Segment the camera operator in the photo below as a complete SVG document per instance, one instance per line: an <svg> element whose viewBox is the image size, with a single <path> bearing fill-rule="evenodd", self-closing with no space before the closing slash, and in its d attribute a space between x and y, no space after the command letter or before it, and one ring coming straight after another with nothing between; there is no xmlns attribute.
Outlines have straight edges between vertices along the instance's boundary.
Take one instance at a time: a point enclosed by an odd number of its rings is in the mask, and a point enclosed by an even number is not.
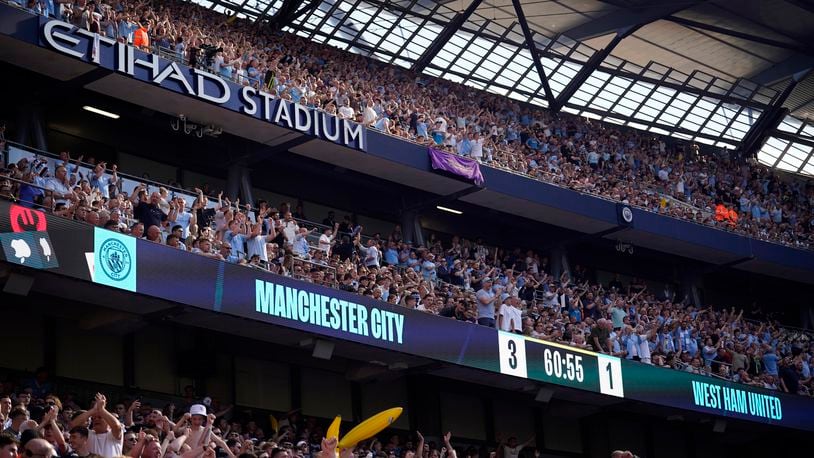
<svg viewBox="0 0 814 458"><path fill-rule="evenodd" d="M223 60L222 56L217 55L223 51L223 47L207 43L203 43L200 47L203 59L203 63L205 68L217 74L219 71L219 67ZM215 66L216 62L218 64L216 69Z"/></svg>

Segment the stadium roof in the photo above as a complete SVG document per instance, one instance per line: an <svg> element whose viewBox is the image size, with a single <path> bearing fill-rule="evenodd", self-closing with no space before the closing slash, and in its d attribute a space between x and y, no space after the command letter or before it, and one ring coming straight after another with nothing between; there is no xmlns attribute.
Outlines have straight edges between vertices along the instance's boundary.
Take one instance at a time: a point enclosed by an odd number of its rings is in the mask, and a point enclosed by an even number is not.
<svg viewBox="0 0 814 458"><path fill-rule="evenodd" d="M760 149L759 158L764 164L814 176L814 71L814 3L810 0L448 0L191 0L221 12L274 22L286 31L376 59L542 106L714 145Z"/></svg>

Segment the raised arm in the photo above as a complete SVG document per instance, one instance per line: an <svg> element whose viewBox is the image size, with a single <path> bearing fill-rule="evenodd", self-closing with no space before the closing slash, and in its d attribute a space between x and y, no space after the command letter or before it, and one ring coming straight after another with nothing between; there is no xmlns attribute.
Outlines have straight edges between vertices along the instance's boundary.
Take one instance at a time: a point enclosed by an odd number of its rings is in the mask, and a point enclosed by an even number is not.
<svg viewBox="0 0 814 458"><path fill-rule="evenodd" d="M183 426L184 427L188 422L191 417L191 413L187 412L183 414L183 415L175 424L174 429L176 433L177 435Z"/></svg>
<svg viewBox="0 0 814 458"><path fill-rule="evenodd" d="M161 457L165 456L165 454L171 443L175 440L175 436L173 431L169 431L166 435L164 440L161 445Z"/></svg>
<svg viewBox="0 0 814 458"><path fill-rule="evenodd" d="M336 450L338 439L334 437L335 438L323 438L321 444L321 449L316 458L336 458Z"/></svg>
<svg viewBox="0 0 814 458"><path fill-rule="evenodd" d="M416 458L422 458L423 456L423 452L425 440L424 436L417 430L416 431L416 435L418 440L415 454Z"/></svg>
<svg viewBox="0 0 814 458"><path fill-rule="evenodd" d="M141 404L137 399L131 403L126 412L124 422L125 426L129 427L134 424L133 418L133 414L135 410L140 408Z"/></svg>
<svg viewBox="0 0 814 458"><path fill-rule="evenodd" d="M108 424L115 439L121 439L122 435L122 425L114 415L106 410L106 397L100 393L96 393L96 404L97 414L102 417L103 421Z"/></svg>
<svg viewBox="0 0 814 458"><path fill-rule="evenodd" d="M228 458L234 458L235 456L230 449L223 439L214 434L211 436L211 440L221 449L227 454ZM335 457L330 457L333 458Z"/></svg>
<svg viewBox="0 0 814 458"><path fill-rule="evenodd" d="M140 185L136 186L133 191L130 197L130 201L134 204L132 205L137 205L139 202L139 195L140 191L144 188L144 186L140 184Z"/></svg>
<svg viewBox="0 0 814 458"><path fill-rule="evenodd" d="M63 453L67 451L67 448L63 433L56 421L57 415L57 409L55 406L51 406L48 412L43 416L43 420L40 424L40 429L49 425L53 432L53 436L57 447L57 452Z"/></svg>
<svg viewBox="0 0 814 458"><path fill-rule="evenodd" d="M256 223L252 225L250 234L249 235L250 238L253 238L261 234L262 230L263 222L263 216L259 215L258 215Z"/></svg>
<svg viewBox="0 0 814 458"><path fill-rule="evenodd" d="M444 445L446 447L448 455L451 458L457 458L457 454L455 450L451 445L450 441L451 437L451 432L447 432L443 437Z"/></svg>
<svg viewBox="0 0 814 458"><path fill-rule="evenodd" d="M85 411L81 413L72 419L70 423L70 429L78 426L87 426L89 418L95 413L97 407L95 404L92 408Z"/></svg>
<svg viewBox="0 0 814 458"><path fill-rule="evenodd" d="M158 440L151 435L147 435L145 431L141 430L138 434L138 440L136 444L132 448L127 456L134 458L140 458L145 448L147 443L152 440Z"/></svg>

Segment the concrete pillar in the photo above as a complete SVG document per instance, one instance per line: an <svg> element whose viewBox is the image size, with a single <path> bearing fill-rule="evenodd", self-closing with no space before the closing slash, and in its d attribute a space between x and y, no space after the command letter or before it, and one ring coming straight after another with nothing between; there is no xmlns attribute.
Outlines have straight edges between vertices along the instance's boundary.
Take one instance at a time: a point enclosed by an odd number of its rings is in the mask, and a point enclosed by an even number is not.
<svg viewBox="0 0 814 458"><path fill-rule="evenodd" d="M559 278L563 272L570 272L570 268L568 263L567 254L565 247L560 245L551 250L550 259L550 266L551 274L555 279L559 279Z"/></svg>
<svg viewBox="0 0 814 458"><path fill-rule="evenodd" d="M225 194L230 200L234 201L238 198L241 197L240 192L244 166L237 164L233 164L228 167L227 174L227 180Z"/></svg>
<svg viewBox="0 0 814 458"><path fill-rule="evenodd" d="M43 113L39 106L35 106L31 114L31 133L33 146L38 149L44 151L48 151L47 137L46 132L46 124Z"/></svg>
<svg viewBox="0 0 814 458"><path fill-rule="evenodd" d="M401 222L403 238L406 242L409 242L416 246L425 244L419 218L417 212L413 211L402 211L401 216Z"/></svg>

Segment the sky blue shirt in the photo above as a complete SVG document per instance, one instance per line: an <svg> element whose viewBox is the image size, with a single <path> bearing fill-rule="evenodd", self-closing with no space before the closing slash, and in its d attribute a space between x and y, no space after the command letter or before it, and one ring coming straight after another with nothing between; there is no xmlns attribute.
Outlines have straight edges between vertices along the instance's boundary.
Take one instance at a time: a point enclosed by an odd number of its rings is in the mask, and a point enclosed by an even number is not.
<svg viewBox="0 0 814 458"><path fill-rule="evenodd" d="M224 240L230 244L231 248L230 252L232 256L240 257L244 252L244 247L245 237L241 234L236 234L231 232L227 230L224 235Z"/></svg>
<svg viewBox="0 0 814 458"><path fill-rule="evenodd" d="M478 314L478 318L490 318L494 319L495 315L495 309L494 304L495 294L490 290L486 290L480 289L476 294L477 300ZM488 298L489 300L487 304L483 304L481 301L481 298Z"/></svg>
<svg viewBox="0 0 814 458"><path fill-rule="evenodd" d="M307 238L298 234L295 238L293 245L293 250L295 254L302 256L308 255L309 249Z"/></svg>
<svg viewBox="0 0 814 458"><path fill-rule="evenodd" d="M429 137L427 127L427 123L422 121L418 121L420 122L417 122L417 136L426 138Z"/></svg>
<svg viewBox="0 0 814 458"><path fill-rule="evenodd" d="M398 253L396 249L394 248L387 248L389 249L385 250L384 257L386 263L390 265L394 265L398 264Z"/></svg>
<svg viewBox="0 0 814 458"><path fill-rule="evenodd" d="M763 355L762 359L765 370L766 373L770 375L778 375L778 363L779 357L774 353L767 353Z"/></svg>

